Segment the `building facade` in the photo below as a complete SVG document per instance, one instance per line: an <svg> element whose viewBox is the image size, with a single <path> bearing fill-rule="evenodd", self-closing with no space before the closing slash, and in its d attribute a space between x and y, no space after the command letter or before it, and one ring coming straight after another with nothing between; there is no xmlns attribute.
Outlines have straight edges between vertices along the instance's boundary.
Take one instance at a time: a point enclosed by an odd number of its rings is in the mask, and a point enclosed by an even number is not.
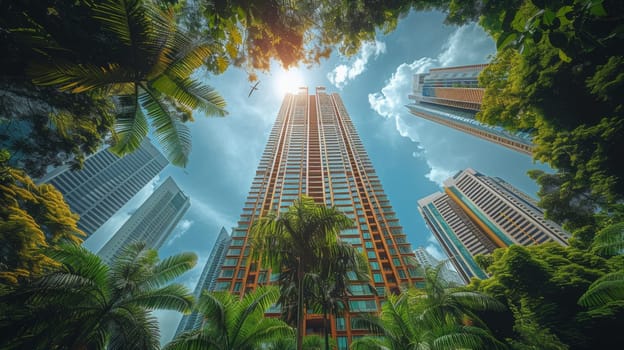
<svg viewBox="0 0 624 350"><path fill-rule="evenodd" d="M272 211L286 210L300 195L307 195L319 203L335 206L354 221L354 226L341 232L341 239L350 243L368 257L371 274L370 282L350 285L351 295L348 302L350 313L338 318L332 316L331 334L337 341L338 349L347 349L352 338L368 333L364 329L354 329L351 322L358 313L378 312L386 293L399 293L401 288L423 279L413 262L412 250L386 195L342 101L338 94L327 94L324 88L318 87L315 95L309 94L307 88L302 88L298 94L287 94L283 101L259 165L237 227L233 229L231 243L214 289L241 294L258 286L275 281L279 275L247 261L249 229L254 220ZM307 314L306 319L306 334L321 333L322 316Z"/></svg>
<svg viewBox="0 0 624 350"><path fill-rule="evenodd" d="M494 249L515 244L527 246L552 241L566 246L569 236L558 224L544 218L543 212L530 197L499 178L486 176L469 168L444 181L444 192L435 193L418 201L419 211L462 278L467 282L473 277L488 278L474 260L474 256L478 254L491 253Z"/></svg>
<svg viewBox="0 0 624 350"><path fill-rule="evenodd" d="M231 241L230 236L225 228L221 228L220 232L215 242L212 250L206 263L203 268L202 273L194 290L194 296L196 300L198 300L203 290L213 291L216 279L220 270ZM181 320L176 331L175 335L191 330L199 328L202 322L202 319L196 311L188 315L184 315Z"/></svg>
<svg viewBox="0 0 624 350"><path fill-rule="evenodd" d="M409 97L412 101L407 107L411 114L416 116L472 135L508 148L524 154L531 155L533 148L530 134L524 132L512 133L500 127L487 125L479 122L475 119L476 113L480 110L483 97L484 89L479 87L477 78L479 74L487 65L483 64L444 68L431 69L428 73L416 74L413 79L413 90Z"/></svg>
<svg viewBox="0 0 624 350"><path fill-rule="evenodd" d="M414 252L416 259L422 268L432 268L437 266L442 262L431 255L424 247L418 247ZM446 261L442 267L441 266L440 275L444 281L457 285L461 285L465 284L465 282L454 269L449 269L449 261Z"/></svg>
<svg viewBox="0 0 624 350"><path fill-rule="evenodd" d="M161 171L168 163L167 159L146 138L137 150L121 158L106 149L100 151L85 160L83 169L74 172L67 167L62 167L46 175L40 182L53 184L63 195L71 210L80 216L77 227L90 236Z"/></svg>
<svg viewBox="0 0 624 350"><path fill-rule="evenodd" d="M132 215L102 248L97 254L107 263L111 263L116 255L117 255L121 248L133 242L140 241L146 242L148 247L155 249L160 248L186 212L190 206L190 198L184 194L172 178L168 177L136 211Z"/></svg>

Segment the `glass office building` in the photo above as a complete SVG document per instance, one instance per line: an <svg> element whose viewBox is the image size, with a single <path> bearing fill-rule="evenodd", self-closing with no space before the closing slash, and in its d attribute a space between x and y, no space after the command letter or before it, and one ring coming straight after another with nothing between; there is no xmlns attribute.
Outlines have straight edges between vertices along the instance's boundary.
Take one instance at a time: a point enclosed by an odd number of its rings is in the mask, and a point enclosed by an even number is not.
<svg viewBox="0 0 624 350"><path fill-rule="evenodd" d="M184 194L172 178L168 177L131 216L102 248L97 254L106 262L110 263L118 253L121 248L133 242L140 241L146 242L148 247L155 249L160 248L165 242L167 238L190 207L190 198Z"/></svg>
<svg viewBox="0 0 624 350"><path fill-rule="evenodd" d="M168 163L167 159L156 149L146 137L137 150L123 157L119 157L105 148L85 160L83 169L74 172L65 166L46 175L40 182L53 184L63 195L71 210L79 215L78 228L90 236L158 174Z"/></svg>

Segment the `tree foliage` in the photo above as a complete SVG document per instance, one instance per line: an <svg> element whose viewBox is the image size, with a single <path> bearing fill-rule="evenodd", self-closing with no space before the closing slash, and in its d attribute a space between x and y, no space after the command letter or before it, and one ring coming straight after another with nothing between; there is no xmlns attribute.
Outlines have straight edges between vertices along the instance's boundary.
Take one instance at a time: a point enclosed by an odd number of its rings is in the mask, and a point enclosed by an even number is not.
<svg viewBox="0 0 624 350"><path fill-rule="evenodd" d="M474 312L478 310L496 310L501 311L505 308L500 302L485 294L460 288L451 287L441 276L442 264L425 272L425 289L410 289L399 295L389 295L387 301L383 304L381 313L378 317L362 315L356 322L370 331L373 335L364 337L353 342L352 349L359 350L406 349L429 349L486 348L491 349L502 348L502 344L496 340Z"/></svg>
<svg viewBox="0 0 624 350"><path fill-rule="evenodd" d="M150 0L117 0L61 2L51 0L32 9L13 5L9 7L21 21L6 19L7 41L18 47L11 51L26 62L11 62L29 76L36 85L55 88L61 91L88 97L108 98L107 114L115 114L115 132L112 136L113 150L122 155L135 150L146 135L150 126L170 161L177 166L185 166L191 149L190 131L184 122L192 120L193 113L199 111L206 115L225 116L225 102L215 90L191 78L191 74L204 63L211 52L206 40L194 40L175 24L173 8ZM75 117L83 119L91 116L83 113ZM76 98L56 93L60 97L68 99ZM109 101L112 96L114 104Z"/></svg>
<svg viewBox="0 0 624 350"><path fill-rule="evenodd" d="M310 305L310 300L304 300L304 282L307 274L319 272L319 262L326 262L338 257L345 247L337 243L340 230L352 227L353 222L339 210L316 204L313 199L305 196L296 200L288 210L278 214L272 213L255 221L251 229L252 245L252 259L258 259L261 265L280 273L279 283L281 292L280 304L284 311L293 311L297 322L297 348L301 350L304 328L304 305Z"/></svg>
<svg viewBox="0 0 624 350"><path fill-rule="evenodd" d="M38 275L59 264L44 250L64 243L81 243L84 233L77 228L78 218L64 201L62 194L52 186L47 184L37 185L22 171L7 166L8 152L2 151L0 157L0 170L2 174L0 179L0 280L5 283L17 283L19 279Z"/></svg>
<svg viewBox="0 0 624 350"><path fill-rule="evenodd" d="M285 323L278 319L264 317L265 312L276 303L279 297L279 290L274 287L262 287L244 295L242 299L235 295L225 292L210 292L204 291L197 304L196 309L203 318L203 322L199 329L188 331L180 334L164 347L164 350L193 350L197 349L220 350L251 350L269 348L276 342L280 341L288 343L293 337L293 330Z"/></svg>
<svg viewBox="0 0 624 350"><path fill-rule="evenodd" d="M155 250L147 249L144 243L136 243L124 248L119 256L110 267L102 262L100 258L80 246L68 245L52 250L51 257L60 263L59 267L47 273L32 279L2 295L0 307L3 311L0 317L1 342L4 349L159 349L159 333L157 321L149 310L166 309L186 312L191 309L193 297L183 285L167 283L192 268L198 258L192 253L177 254L160 261Z"/></svg>
<svg viewBox="0 0 624 350"><path fill-rule="evenodd" d="M484 281L473 280L472 287L506 302L515 314L516 322L516 335L511 342L518 348L531 345L531 338L541 337L552 340L552 345L555 349L560 343L568 346L572 349L586 349L599 348L618 341L621 337L616 330L622 327L622 309L619 304L605 305L599 310L587 310L576 303L591 284L605 274L623 268L590 252L572 247L565 247L552 243L547 243L542 245L528 247L514 246L497 250L492 254L493 262L486 271L492 276ZM532 337L530 332L537 332Z"/></svg>
<svg viewBox="0 0 624 350"><path fill-rule="evenodd" d="M302 63L308 65L318 63L321 59L328 58L333 49L347 55L355 54L363 43L374 40L378 31L388 33L395 28L399 19L408 14L411 9L430 9L435 7L427 1L393 1L363 0L357 1L315 0L291 1L273 0L263 1L243 0L223 1L189 0L182 8L181 24L197 35L211 39L213 56L208 63L208 68L216 72L222 72L228 65L243 66L251 72L255 70L268 70L273 59L277 60L285 69ZM255 74L251 73L250 79L255 79Z"/></svg>

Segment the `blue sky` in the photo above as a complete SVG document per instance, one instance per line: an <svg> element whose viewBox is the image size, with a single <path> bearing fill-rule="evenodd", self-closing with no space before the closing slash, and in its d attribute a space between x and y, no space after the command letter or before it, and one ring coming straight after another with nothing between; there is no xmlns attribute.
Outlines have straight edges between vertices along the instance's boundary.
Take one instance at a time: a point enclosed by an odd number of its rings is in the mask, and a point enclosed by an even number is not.
<svg viewBox="0 0 624 350"><path fill-rule="evenodd" d="M313 91L315 86L325 86L329 92L339 92L413 248L423 246L436 255L443 254L417 211L417 200L439 190L442 180L469 166L490 176L498 176L534 197L537 187L526 175L527 170L536 168L548 170L546 166L534 163L529 157L451 129L411 116L405 107L411 87L412 75L433 68L488 62L495 49L493 41L475 24L459 27L443 25L444 14L434 12L414 12L400 21L395 31L387 35L379 35L374 42L366 43L357 55L346 59L335 52L328 60L310 69L298 67L298 78ZM231 69L219 76L198 75L222 94L228 103L229 116L225 118L205 118L198 114L191 125L193 146L188 167L184 169L169 166L84 244L90 249L98 250L115 231L167 176L172 176L191 200L191 207L160 251L161 257L184 251L193 251L200 257L197 267L181 278L181 282L193 289L221 227L231 230L238 220L257 165L283 97L280 93L285 73L275 64L270 73L259 75L259 89L248 98L249 87L247 73L239 69ZM181 316L177 313L159 312L163 342L171 337Z"/></svg>

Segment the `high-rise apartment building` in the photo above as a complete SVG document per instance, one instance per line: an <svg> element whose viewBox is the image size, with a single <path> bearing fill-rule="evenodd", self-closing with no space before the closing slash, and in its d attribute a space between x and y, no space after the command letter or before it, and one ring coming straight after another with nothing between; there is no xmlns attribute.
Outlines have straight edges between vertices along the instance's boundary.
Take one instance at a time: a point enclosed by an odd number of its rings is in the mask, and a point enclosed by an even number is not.
<svg viewBox="0 0 624 350"><path fill-rule="evenodd" d="M221 228L220 232L214 244L213 248L205 265L199 280L194 290L194 296L196 300L198 300L203 290L213 291L216 280L227 251L229 247L231 240L230 236L225 228ZM194 312L188 315L184 315L181 320L176 331L175 336L183 332L199 328L203 320L197 312Z"/></svg>
<svg viewBox="0 0 624 350"><path fill-rule="evenodd" d="M90 236L162 170L168 163L167 159L146 138L137 150L121 158L106 149L100 151L85 160L83 169L74 172L65 166L52 171L39 181L42 183L49 183L55 186L63 195L71 210L79 215L78 227Z"/></svg>
<svg viewBox="0 0 624 350"><path fill-rule="evenodd" d="M106 262L109 264L122 248L132 242L138 241L142 241L146 242L148 247L155 249L160 248L190 206L190 198L184 194L172 178L168 177L130 217L103 247L97 254Z"/></svg>
<svg viewBox="0 0 624 350"><path fill-rule="evenodd" d="M427 73L414 75L412 93L408 96L413 102L407 105L408 110L415 116L432 121L475 136L531 156L533 147L530 134L525 132L510 133L501 127L488 125L478 122L475 118L476 113L480 110L483 97L484 89L479 87L477 78L479 74L487 65L483 64L474 65L432 69Z"/></svg>
<svg viewBox="0 0 624 350"><path fill-rule="evenodd" d="M486 278L487 276L475 262L474 256L478 254L491 253L494 249L515 244L530 245L553 241L566 246L569 235L557 224L544 218L543 212L529 196L523 193L500 178L486 176L469 168L444 181L444 193L438 192L418 201L419 210L431 230L463 279L467 282L473 277Z"/></svg>
<svg viewBox="0 0 624 350"><path fill-rule="evenodd" d="M351 339L368 332L351 326L354 315L379 311L385 293L399 293L401 288L423 279L416 268L410 262L414 260L412 250L360 140L339 94L327 94L324 88L317 88L315 95L308 94L308 90L303 87L297 95L288 94L284 99L258 167L238 225L232 232L232 240L214 289L242 293L277 279L278 275L253 264L248 264L248 240L249 228L255 220L271 211L285 210L302 194L311 197L318 203L335 206L354 221L354 227L341 232L341 239L350 243L368 257L371 273L371 281L364 283L355 283L350 286L349 313L337 318L332 317L331 334L337 341L339 349L347 349ZM319 315L306 315L306 334L321 333L323 318Z"/></svg>
<svg viewBox="0 0 624 350"><path fill-rule="evenodd" d="M416 259L422 268L433 268L438 266L442 262L431 255L424 247L418 247L414 252ZM457 285L463 285L465 282L459 275L456 271L449 268L449 261L445 261L444 265L442 266L440 271L440 275L446 282L453 283Z"/></svg>

